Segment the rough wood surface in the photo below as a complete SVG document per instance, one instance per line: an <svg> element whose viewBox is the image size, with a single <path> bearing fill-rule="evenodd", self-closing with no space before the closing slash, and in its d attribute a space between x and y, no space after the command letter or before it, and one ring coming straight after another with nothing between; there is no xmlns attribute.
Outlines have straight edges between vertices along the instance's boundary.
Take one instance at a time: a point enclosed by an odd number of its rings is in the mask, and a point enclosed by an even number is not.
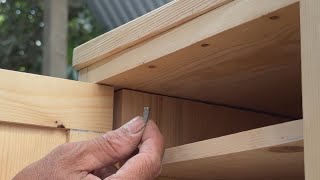
<svg viewBox="0 0 320 180"><path fill-rule="evenodd" d="M191 0L176 0L153 11L124 25L94 39L74 49L73 65L76 69L80 69L99 61L129 47L146 40L156 35L164 32L172 28L188 21L207 12L225 4L232 0L199 0L195 1Z"/></svg>
<svg viewBox="0 0 320 180"><path fill-rule="evenodd" d="M10 122L24 124L28 124L40 126L55 127L95 131L102 132L112 129L113 113L113 88L105 86L81 82L67 80L43 76L29 74L4 70L0 70L0 118L0 122Z"/></svg>
<svg viewBox="0 0 320 180"><path fill-rule="evenodd" d="M305 164L306 180L320 180L320 143L319 139L320 135L320 13L319 9L320 5L320 0L301 0L301 32L302 68L302 78L303 100L304 133L305 145Z"/></svg>
<svg viewBox="0 0 320 180"><path fill-rule="evenodd" d="M106 84L122 88L126 88L166 95L230 105L240 107L298 118L302 118L301 97L300 44L299 5L296 0L285 0L271 1L267 0L251 1L235 0L154 38L143 42L111 57L90 66L81 72L81 78L90 82Z"/></svg>
<svg viewBox="0 0 320 180"><path fill-rule="evenodd" d="M49 152L57 146L66 142L67 136L66 138L67 133L66 130L55 129L26 126L19 125L13 124L0 123L0 180L7 180L11 179L18 172L28 165L38 160Z"/></svg>
<svg viewBox="0 0 320 180"><path fill-rule="evenodd" d="M295 179L304 180L303 147L303 123L301 119L297 121L289 122L248 131L208 140L167 149L164 156L162 175L170 177L210 179L246 180L267 179L281 180L286 179Z"/></svg>
<svg viewBox="0 0 320 180"><path fill-rule="evenodd" d="M166 147L170 147L202 140L234 133L247 130L270 125L279 123L289 120L283 118L275 117L268 115L219 106L213 105L175 98L127 90L122 90L115 93L115 117L114 124L117 125L116 128L133 118L139 115L142 115L143 107L147 106L151 107L151 119L155 120L166 140Z"/></svg>

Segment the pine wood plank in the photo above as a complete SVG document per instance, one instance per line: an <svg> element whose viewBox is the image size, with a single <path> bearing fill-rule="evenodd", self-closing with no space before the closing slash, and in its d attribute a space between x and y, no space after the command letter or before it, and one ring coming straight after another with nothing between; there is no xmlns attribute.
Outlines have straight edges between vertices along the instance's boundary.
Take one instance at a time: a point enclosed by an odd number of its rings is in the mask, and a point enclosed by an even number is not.
<svg viewBox="0 0 320 180"><path fill-rule="evenodd" d="M119 127L131 119L139 115L142 115L143 107L147 106L151 107L151 119L155 120L165 138L166 143L166 147L170 147L202 140L234 133L247 130L288 121L288 119L257 113L230 108L187 100L133 91L127 90L122 90L115 93L115 117L114 124L117 125L115 128Z"/></svg>
<svg viewBox="0 0 320 180"><path fill-rule="evenodd" d="M73 65L77 70L85 67L119 52L123 50L148 39L197 17L207 12L223 5L231 1L232 0L199 0L195 1L191 0L176 0L155 10L120 27L96 38L74 49Z"/></svg>
<svg viewBox="0 0 320 180"><path fill-rule="evenodd" d="M305 164L306 180L316 180L320 179L320 142L319 140L320 134L320 63L320 13L319 9L320 5L320 1L316 0L301 0L301 43L302 57L301 61L302 65L302 72L303 106L304 125L305 153Z"/></svg>
<svg viewBox="0 0 320 180"><path fill-rule="evenodd" d="M98 62L81 71L81 79L91 82L111 85L120 88L126 88L159 94L224 104L288 116L295 118L302 118L301 97L300 40L299 5L296 0L287 0L271 1L267 0L251 1L235 0L158 36L132 47L104 60Z"/></svg>
<svg viewBox="0 0 320 180"><path fill-rule="evenodd" d="M0 123L0 180L7 180L11 179L21 170L28 165L38 160L44 156L57 146L66 142L67 136L66 130L55 129L51 128L35 127L13 124Z"/></svg>
<svg viewBox="0 0 320 180"><path fill-rule="evenodd" d="M103 133L94 132L88 131L77 130L73 130L71 129L68 133L68 137L67 141L69 142L73 142L86 141L94 138L99 136L103 134ZM112 130L111 128L110 130Z"/></svg>
<svg viewBox="0 0 320 180"><path fill-rule="evenodd" d="M230 135L222 137L180 146L166 149L165 156L163 162L163 167L162 176L186 178L242 180L265 179L283 180L281 179L304 179L303 170L304 172L303 157L303 120L299 120L261 128Z"/></svg>
<svg viewBox="0 0 320 180"><path fill-rule="evenodd" d="M0 122L11 122L16 123L50 127L61 127L73 129L88 130L102 132L112 129L113 111L113 88L105 86L55 78L10 71L4 70L0 70L0 118Z"/></svg>

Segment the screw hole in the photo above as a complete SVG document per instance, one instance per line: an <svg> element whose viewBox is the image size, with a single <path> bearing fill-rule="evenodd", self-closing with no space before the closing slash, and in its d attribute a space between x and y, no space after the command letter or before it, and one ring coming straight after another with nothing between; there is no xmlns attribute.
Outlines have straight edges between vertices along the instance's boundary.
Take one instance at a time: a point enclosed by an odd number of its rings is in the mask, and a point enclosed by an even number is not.
<svg viewBox="0 0 320 180"><path fill-rule="evenodd" d="M270 17L269 18L269 19L274 20L281 18L278 16L272 16Z"/></svg>
<svg viewBox="0 0 320 180"><path fill-rule="evenodd" d="M208 44L204 43L206 44L201 44L201 47L208 47L210 45Z"/></svg>
<svg viewBox="0 0 320 180"><path fill-rule="evenodd" d="M153 69L157 67L154 65L149 65L148 68Z"/></svg>

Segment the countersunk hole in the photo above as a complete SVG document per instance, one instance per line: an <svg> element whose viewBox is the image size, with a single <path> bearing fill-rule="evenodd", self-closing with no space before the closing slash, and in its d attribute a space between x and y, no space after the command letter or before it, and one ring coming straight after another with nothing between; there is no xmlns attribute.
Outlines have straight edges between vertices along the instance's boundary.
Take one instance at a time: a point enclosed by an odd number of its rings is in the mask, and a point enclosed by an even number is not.
<svg viewBox="0 0 320 180"><path fill-rule="evenodd" d="M201 44L201 47L208 47L210 45L206 43L205 44Z"/></svg>
<svg viewBox="0 0 320 180"><path fill-rule="evenodd" d="M269 19L274 20L279 19L281 17L274 15L276 16L273 16L269 17Z"/></svg>
<svg viewBox="0 0 320 180"><path fill-rule="evenodd" d="M59 121L55 121L55 124L59 123L57 122Z"/></svg>
<svg viewBox="0 0 320 180"><path fill-rule="evenodd" d="M64 128L66 127L62 124L60 124L56 127L59 128Z"/></svg>
<svg viewBox="0 0 320 180"><path fill-rule="evenodd" d="M300 146L283 146L279 147L273 147L269 149L270 152L279 153L293 153L302 152L304 151L304 147Z"/></svg>
<svg viewBox="0 0 320 180"><path fill-rule="evenodd" d="M154 65L149 65L148 68L153 69L157 67Z"/></svg>

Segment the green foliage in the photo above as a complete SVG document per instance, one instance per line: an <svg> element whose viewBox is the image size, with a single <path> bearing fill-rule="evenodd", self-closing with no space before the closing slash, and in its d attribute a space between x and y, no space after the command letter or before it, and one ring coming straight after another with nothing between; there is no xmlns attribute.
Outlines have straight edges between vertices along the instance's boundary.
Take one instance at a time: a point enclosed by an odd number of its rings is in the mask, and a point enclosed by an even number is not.
<svg viewBox="0 0 320 180"><path fill-rule="evenodd" d="M35 0L30 1L20 0L6 0L8 1L1 0L0 3L0 68L22 71L25 71L33 73L39 73L41 69L42 49L41 43L42 39L41 33L42 33L44 25L42 21L43 13L40 2Z"/></svg>
<svg viewBox="0 0 320 180"><path fill-rule="evenodd" d="M45 25L43 21L43 0L0 0L0 68L39 74L41 73L41 66L43 55L43 31ZM71 0L69 8L68 51L68 77L71 79L77 79L77 73L71 68L73 48L103 33L105 31L102 27L93 17L85 3L82 1Z"/></svg>
<svg viewBox="0 0 320 180"><path fill-rule="evenodd" d="M72 59L73 49L81 44L90 40L100 35L106 31L102 28L102 25L98 23L91 13L87 6L81 1L79 1L83 3L75 3L71 5L72 9L70 10L69 11L69 18L68 39L68 64L72 65ZM72 79L76 79L76 74L74 70L73 71L71 67L68 68L69 72L69 78Z"/></svg>

